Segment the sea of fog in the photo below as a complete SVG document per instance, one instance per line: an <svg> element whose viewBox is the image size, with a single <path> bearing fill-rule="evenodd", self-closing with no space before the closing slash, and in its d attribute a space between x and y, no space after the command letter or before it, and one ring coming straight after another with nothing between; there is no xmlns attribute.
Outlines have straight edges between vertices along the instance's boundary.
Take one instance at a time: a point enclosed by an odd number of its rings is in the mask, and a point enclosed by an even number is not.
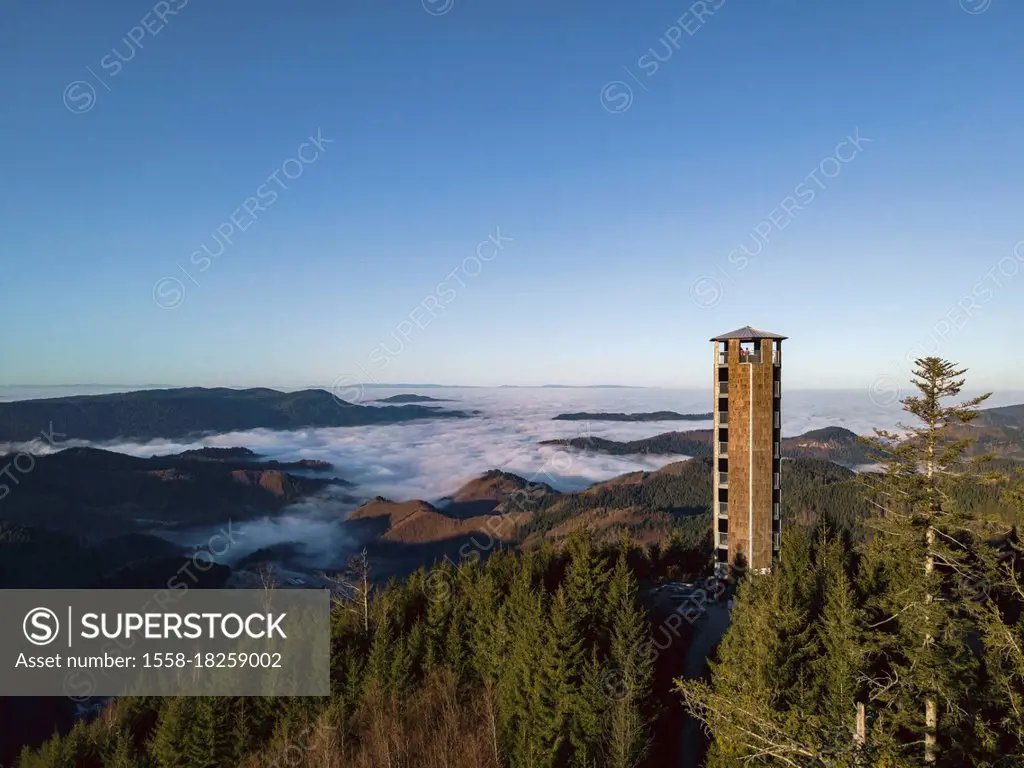
<svg viewBox="0 0 1024 768"><path fill-rule="evenodd" d="M552 421L558 413L582 411L631 412L670 410L686 413L711 411L709 392L647 388L366 388L363 403L400 393L413 393L448 400L436 406L480 413L472 418L428 420L389 425L285 431L256 430L221 434L191 441L169 440L107 443L100 447L140 456L167 454L205 446L243 446L277 460L320 459L334 464L334 474L356 485L345 491L361 501L380 495L397 500L417 498L434 502L450 494L467 481L490 469L501 469L562 490L577 490L626 472L656 469L681 458L677 456L621 457L572 452L538 444L540 440L588 435L616 440L634 440L673 430L710 428L710 421L670 421L637 423ZM232 547L228 562L269 544L293 541L305 547L312 562L330 560L345 544L337 524L355 504L333 493L300 505L273 519L246 522L244 542ZM789 436L835 424L865 435L875 427L893 428L902 416L899 405L872 398L867 390L786 390L783 397L783 434ZM65 392L0 389L0 400L73 394ZM1024 402L1024 393L1007 392L990 399L993 406ZM197 530L178 539L198 542L211 533Z"/></svg>

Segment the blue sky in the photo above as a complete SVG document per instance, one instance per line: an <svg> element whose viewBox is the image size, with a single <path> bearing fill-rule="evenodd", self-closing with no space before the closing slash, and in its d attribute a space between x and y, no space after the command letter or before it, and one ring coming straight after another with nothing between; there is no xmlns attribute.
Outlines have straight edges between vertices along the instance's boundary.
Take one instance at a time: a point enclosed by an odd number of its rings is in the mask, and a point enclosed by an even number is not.
<svg viewBox="0 0 1024 768"><path fill-rule="evenodd" d="M786 334L786 381L792 387L859 387L902 374L915 348L956 359L972 369L972 384L997 389L1020 388L1024 366L1008 330L1021 327L1024 233L1021 144L1024 6L1009 0L910 0L901 3L577 2L430 0L268 3L110 0L101 4L10 0L0 10L0 65L10 74L0 106L0 140L6 184L0 185L0 305L6 333L0 335L0 384L144 383L299 386L339 379L474 384L607 383L687 387L707 385L711 363L710 336L749 324Z"/></svg>

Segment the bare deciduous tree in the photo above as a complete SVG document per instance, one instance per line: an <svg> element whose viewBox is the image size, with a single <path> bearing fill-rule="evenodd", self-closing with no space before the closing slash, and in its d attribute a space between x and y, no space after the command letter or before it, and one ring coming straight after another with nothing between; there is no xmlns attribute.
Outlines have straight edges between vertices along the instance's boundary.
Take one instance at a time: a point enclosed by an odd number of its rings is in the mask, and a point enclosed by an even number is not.
<svg viewBox="0 0 1024 768"><path fill-rule="evenodd" d="M371 565L366 548L351 558L343 572L332 575L321 574L322 577L332 585L332 603L341 609L361 616L364 632L369 633L370 600L373 589L371 578Z"/></svg>

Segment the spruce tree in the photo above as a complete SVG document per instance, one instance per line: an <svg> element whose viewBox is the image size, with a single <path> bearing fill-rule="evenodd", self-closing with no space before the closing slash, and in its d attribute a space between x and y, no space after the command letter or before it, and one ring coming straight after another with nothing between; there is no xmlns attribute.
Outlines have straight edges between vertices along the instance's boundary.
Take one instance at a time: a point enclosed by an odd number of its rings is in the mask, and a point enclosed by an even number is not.
<svg viewBox="0 0 1024 768"><path fill-rule="evenodd" d="M235 764L234 746L230 710L230 700L222 697L194 697L189 700L189 714L184 730L181 747L190 768L227 768Z"/></svg>
<svg viewBox="0 0 1024 768"><path fill-rule="evenodd" d="M822 606L820 618L817 622L819 654L813 663L816 693L824 726L834 734L832 738L838 750L845 745L863 745L866 735L858 731L858 705L863 706L864 644L861 613L850 575L850 564L841 538L821 530L816 550L816 568L822 586Z"/></svg>
<svg viewBox="0 0 1024 768"><path fill-rule="evenodd" d="M149 744L150 752L160 768L185 768L188 764L185 752L185 736L190 714L186 709L188 700L183 697L175 697L167 700L159 715L154 735Z"/></svg>
<svg viewBox="0 0 1024 768"><path fill-rule="evenodd" d="M578 727L575 718L578 706L579 685L582 668L582 638L569 607L564 590L560 588L551 604L549 621L546 626L539 655L540 689L543 699L543 707L546 712L545 731L542 737L550 764L562 765L566 764L571 745L566 736Z"/></svg>
<svg viewBox="0 0 1024 768"><path fill-rule="evenodd" d="M388 612L385 608L381 613L373 630L373 635L366 664L365 685L382 691L388 689L392 676L392 669L394 638L392 630L392 621Z"/></svg>
<svg viewBox="0 0 1024 768"><path fill-rule="evenodd" d="M570 733L573 750L572 767L577 768L588 768L603 764L607 754L607 743L610 731L608 717L610 702L606 669L599 659L595 647L584 665L582 672L580 692L574 712L573 727Z"/></svg>
<svg viewBox="0 0 1024 768"><path fill-rule="evenodd" d="M507 661L502 670L499 694L499 708L508 745L507 752L513 765L533 766L540 764L545 752L537 735L545 731L548 712L544 706L537 656L543 640L544 604L542 595L532 587L532 566L524 558L516 575L507 601L504 606L507 624L511 630Z"/></svg>
<svg viewBox="0 0 1024 768"><path fill-rule="evenodd" d="M963 437L961 428L977 417L977 408L989 395L948 403L961 394L966 370L937 357L918 358L912 382L920 394L903 399L904 410L917 419L915 424L898 424L899 431L878 430L870 443L883 472L866 476L876 513L868 524L875 534L869 545L869 560L875 569L875 592L868 604L867 629L874 630L873 663L881 669L874 680L871 698L883 707L894 726L919 735L924 763L933 765L938 759L940 730L945 732L945 743L964 743L970 736L959 727L970 728L963 715L978 680L977 660L969 645L962 600L956 585L974 557L970 529L973 521L955 509L949 495L951 487L969 471L967 456L970 440ZM940 725L940 710L947 712L945 725Z"/></svg>
<svg viewBox="0 0 1024 768"><path fill-rule="evenodd" d="M767 766L845 768L853 747L852 718L854 701L841 703L841 711L826 715L822 691L843 691L836 681L830 682L818 660L829 653L822 640L818 608L827 579L828 545L813 547L813 539L805 532L792 528L784 534L781 563L770 574L751 577L741 583L732 614L732 624L718 648L718 662L711 662L712 684L699 680L677 681L688 711L712 731L714 738L708 764L714 768L752 763Z"/></svg>
<svg viewBox="0 0 1024 768"><path fill-rule="evenodd" d="M110 755L104 762L104 768L139 768L141 761L132 748L131 740L124 731L118 729L114 738L113 748Z"/></svg>
<svg viewBox="0 0 1024 768"><path fill-rule="evenodd" d="M609 586L609 607L613 616L611 629L610 660L613 702L611 706L608 764L614 768L632 768L640 764L647 752L650 743L647 719L644 704L650 689L653 665L646 615L637 604L637 584L623 554L619 558Z"/></svg>
<svg viewBox="0 0 1024 768"><path fill-rule="evenodd" d="M1007 765L1024 765L1024 547L1020 541L1016 524L989 521L982 532L989 545L979 549L980 556L974 564L973 572L964 576L961 582L968 610L976 623L976 632L981 641L986 685L976 695L984 703L976 718L975 728L982 748L974 758L978 768ZM1006 491L1005 497L1024 514L1024 483L1018 482Z"/></svg>
<svg viewBox="0 0 1024 768"><path fill-rule="evenodd" d="M568 606L573 615L574 622L586 632L590 641L595 640L594 631L602 622L603 616L599 613L608 578L607 571L603 566L600 556L594 549L589 537L577 534L570 537L567 542L569 558L564 580L567 596Z"/></svg>
<svg viewBox="0 0 1024 768"><path fill-rule="evenodd" d="M499 593L493 574L485 570L479 578L473 588L470 599L469 634L473 668L484 683L492 687L497 684L499 674L505 663L506 651L509 641L509 630L505 622L505 613L499 610Z"/></svg>

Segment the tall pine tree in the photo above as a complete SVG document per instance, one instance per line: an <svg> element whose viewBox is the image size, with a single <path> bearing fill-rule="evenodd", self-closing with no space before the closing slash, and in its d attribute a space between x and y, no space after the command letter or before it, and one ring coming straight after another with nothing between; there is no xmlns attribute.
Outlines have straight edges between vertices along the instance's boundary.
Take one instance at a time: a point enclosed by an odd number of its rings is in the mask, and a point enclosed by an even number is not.
<svg viewBox="0 0 1024 768"><path fill-rule="evenodd" d="M875 592L868 604L867 628L877 637L871 659L879 669L871 696L885 711L895 727L919 736L923 760L927 765L938 762L940 727L948 744L969 741L968 702L978 683L978 664L969 644L968 628L964 621L960 578L976 555L972 550L971 520L951 503L950 490L970 470L967 453L971 441L963 437L961 428L977 417L977 408L989 395L953 402L961 394L966 370L937 357L917 359L912 383L920 393L903 399L904 410L916 419L915 423L898 425L898 431L878 430L870 443L883 472L866 476L876 514L869 523L875 534L870 543L870 560L876 569ZM940 726L940 710L947 713L945 726Z"/></svg>

